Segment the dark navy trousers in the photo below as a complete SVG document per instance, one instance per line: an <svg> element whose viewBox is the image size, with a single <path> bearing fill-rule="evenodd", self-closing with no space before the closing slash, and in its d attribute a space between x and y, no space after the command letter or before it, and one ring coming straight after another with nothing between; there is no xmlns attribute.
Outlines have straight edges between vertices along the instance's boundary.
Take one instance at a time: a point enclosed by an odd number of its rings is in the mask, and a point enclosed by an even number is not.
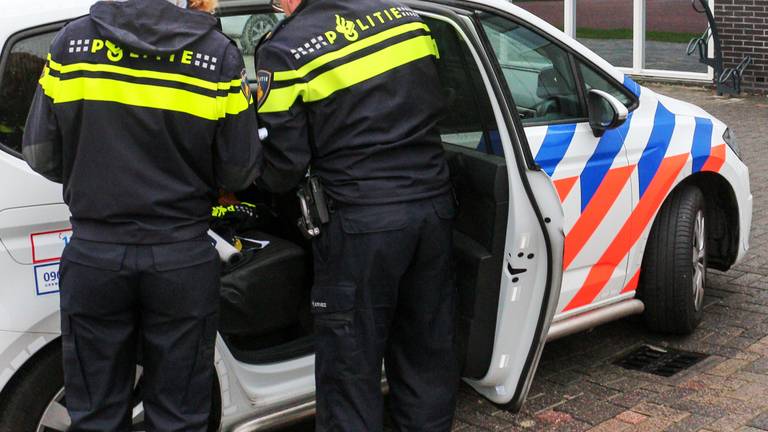
<svg viewBox="0 0 768 432"><path fill-rule="evenodd" d="M72 419L71 432L130 431L137 361L143 366L142 400L145 411L145 430L169 432L207 431L210 411L215 339L217 329L220 264L217 253L209 241L202 239L163 245L125 245L94 242L75 238L65 249L61 262L61 313L66 405Z"/></svg>
<svg viewBox="0 0 768 432"><path fill-rule="evenodd" d="M452 280L452 221L455 215L455 205L452 195L448 194L437 198L407 203L372 206L345 206L336 208L320 237L314 241L315 275L312 297L316 336L317 431L369 432L383 430L382 365L383 360L390 391L390 414L396 431L442 432L451 430L459 376L454 345L455 290Z"/></svg>

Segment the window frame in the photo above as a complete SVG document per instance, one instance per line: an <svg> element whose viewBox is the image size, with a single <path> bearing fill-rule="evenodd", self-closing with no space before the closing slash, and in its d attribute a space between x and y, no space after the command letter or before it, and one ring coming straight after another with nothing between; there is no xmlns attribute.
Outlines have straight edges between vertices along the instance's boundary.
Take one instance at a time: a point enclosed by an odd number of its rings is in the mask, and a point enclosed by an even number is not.
<svg viewBox="0 0 768 432"><path fill-rule="evenodd" d="M6 40L0 55L0 88L2 87L7 65L8 59L14 46L22 40L49 33L58 33L70 20L65 20L41 25L24 29L12 34ZM6 143L0 141L0 150L13 156L23 160L23 155L9 147Z"/></svg>
<svg viewBox="0 0 768 432"><path fill-rule="evenodd" d="M463 35L456 31L456 39L458 44L464 44L459 47L460 52L459 57L465 77L470 78L469 81L472 91L470 91L474 107L483 111L483 106L492 118L485 116L480 116L479 121L480 131L483 141L482 147L478 145L474 149L457 144L452 143L448 143L476 151L491 156L499 156L492 152L491 141L491 132L499 130L498 123L500 119L496 118L492 105L491 100L495 95L489 93L482 79L482 64L477 62L473 56L470 45L471 42L463 39ZM422 19L428 24L427 18L436 21L441 22L455 30L451 20L445 17L441 19L429 16L422 16ZM473 73L468 70L468 68L475 66L479 81L472 79ZM440 128L440 122L437 127Z"/></svg>
<svg viewBox="0 0 768 432"><path fill-rule="evenodd" d="M577 88L584 112L588 112L586 103L585 84L577 64L580 62L613 85L628 97L631 102L627 107L630 113L639 108L639 98L616 79L583 55L558 39L553 37L530 23L505 11L499 10L493 7L460 1L460 3L474 10L474 19L477 30L490 52L494 53L482 24L483 14L492 15L505 19L525 28L560 48L568 55L571 69ZM522 126L525 128L532 127L589 122L589 117L585 118L530 122ZM491 59L495 66L500 70L498 59L494 54ZM511 90L504 92L514 105L514 99L511 94Z"/></svg>
<svg viewBox="0 0 768 432"><path fill-rule="evenodd" d="M487 76L489 88L486 92L489 98L495 98L502 117L496 117L496 122L503 122L510 137L514 158L514 163L519 169L540 170L531 152L529 143L515 105L511 103L507 93L508 89L505 82L499 80L498 62L490 56L488 50L490 46L481 30L477 29L477 23L475 19L476 5L454 0L434 0L433 3L427 4L420 0L406 0L406 4L410 6L419 13L426 12L440 17L454 24L462 31L467 43L477 56L479 69ZM508 167L512 161L507 160Z"/></svg>

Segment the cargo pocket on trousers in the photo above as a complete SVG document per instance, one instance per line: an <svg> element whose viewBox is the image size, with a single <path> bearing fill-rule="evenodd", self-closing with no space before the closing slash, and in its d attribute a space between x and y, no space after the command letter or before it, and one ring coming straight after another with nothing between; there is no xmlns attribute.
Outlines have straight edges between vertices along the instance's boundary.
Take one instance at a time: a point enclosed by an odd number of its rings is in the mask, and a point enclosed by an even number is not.
<svg viewBox="0 0 768 432"><path fill-rule="evenodd" d="M318 379L324 382L334 382L338 379L350 379L356 377L360 372L365 359L361 354L360 344L358 344L355 318L356 310L356 284L349 282L330 284L319 284L313 287L311 299L312 312L315 320L315 342L316 346Z"/></svg>
<svg viewBox="0 0 768 432"><path fill-rule="evenodd" d="M210 409L211 399L210 399L213 383L215 342L218 325L218 314L212 314L205 318L201 324L201 333L197 351L184 396L182 411L186 414L197 414L205 412Z"/></svg>
<svg viewBox="0 0 768 432"><path fill-rule="evenodd" d="M332 323L351 323L353 318L356 298L356 284L349 282L343 282L332 284L318 284L312 287L311 302L311 309L316 321Z"/></svg>
<svg viewBox="0 0 768 432"><path fill-rule="evenodd" d="M91 396L88 384L86 380L80 353L78 349L77 335L72 328L71 317L62 314L61 326L63 363L65 366L65 374L66 404L68 409L75 411L87 411L91 409Z"/></svg>

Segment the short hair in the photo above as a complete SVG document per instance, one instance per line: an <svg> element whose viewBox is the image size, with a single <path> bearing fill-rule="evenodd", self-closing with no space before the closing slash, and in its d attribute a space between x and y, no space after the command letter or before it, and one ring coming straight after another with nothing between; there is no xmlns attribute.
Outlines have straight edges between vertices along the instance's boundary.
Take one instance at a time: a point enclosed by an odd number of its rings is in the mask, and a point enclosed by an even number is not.
<svg viewBox="0 0 768 432"><path fill-rule="evenodd" d="M207 12L213 12L218 6L218 0L188 0L188 8L202 11Z"/></svg>

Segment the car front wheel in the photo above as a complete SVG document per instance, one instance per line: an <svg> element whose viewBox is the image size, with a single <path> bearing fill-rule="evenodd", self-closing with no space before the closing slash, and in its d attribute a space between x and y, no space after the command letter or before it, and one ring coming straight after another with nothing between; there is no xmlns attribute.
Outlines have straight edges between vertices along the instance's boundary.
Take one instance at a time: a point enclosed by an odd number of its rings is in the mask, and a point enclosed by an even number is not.
<svg viewBox="0 0 768 432"><path fill-rule="evenodd" d="M39 354L28 367L21 371L15 384L5 390L0 407L0 432L64 432L69 430L71 420L66 408L66 397L63 374L61 349L58 342L54 342L57 346L48 348ZM137 380L134 396L132 415L132 431L145 431L144 410L140 398L142 383L141 367L137 366ZM214 390L209 431L217 432L220 421L220 396L217 383L214 383Z"/></svg>
<svg viewBox="0 0 768 432"><path fill-rule="evenodd" d="M698 187L691 185L682 185L676 189L666 201L654 223L646 248L640 279L639 295L645 304L644 321L649 329L665 333L686 334L692 333L701 322L703 311L707 269L707 233L705 201L703 193Z"/></svg>

